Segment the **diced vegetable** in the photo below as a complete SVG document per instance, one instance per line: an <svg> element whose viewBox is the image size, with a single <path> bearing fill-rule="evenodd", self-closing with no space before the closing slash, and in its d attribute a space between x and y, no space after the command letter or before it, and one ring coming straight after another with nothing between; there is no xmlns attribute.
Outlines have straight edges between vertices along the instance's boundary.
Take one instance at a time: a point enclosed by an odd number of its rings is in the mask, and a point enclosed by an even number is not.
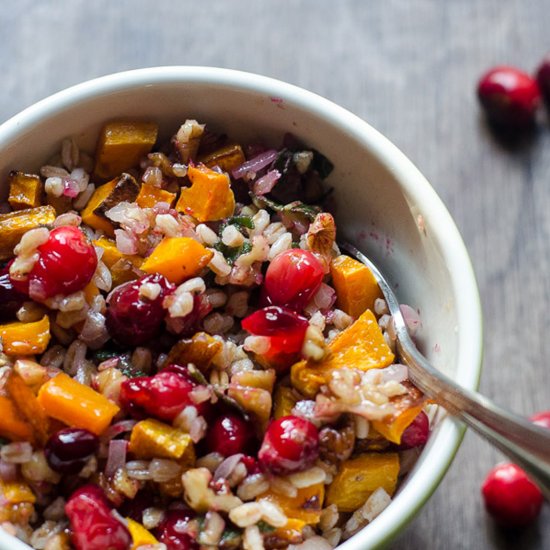
<svg viewBox="0 0 550 550"><path fill-rule="evenodd" d="M183 339L179 341L172 347L164 364L166 366L173 364L186 365L190 363L194 364L201 372L206 373L213 359L223 348L223 344L212 336L204 332L198 332L191 338Z"/></svg>
<svg viewBox="0 0 550 550"><path fill-rule="evenodd" d="M11 356L41 354L46 350L50 340L50 321L46 314L41 320L28 323L16 322L0 325L0 335L4 353Z"/></svg>
<svg viewBox="0 0 550 550"><path fill-rule="evenodd" d="M198 160L211 169L216 166L226 172L230 172L245 162L246 158L240 145L236 144L231 144L223 147L212 152L207 155L201 156Z"/></svg>
<svg viewBox="0 0 550 550"><path fill-rule="evenodd" d="M280 417L291 415L292 410L300 398L296 390L290 387L281 385L277 387L274 397L274 410L273 415L275 419L282 418Z"/></svg>
<svg viewBox="0 0 550 550"><path fill-rule="evenodd" d="M338 472L327 490L326 505L336 504L340 512L353 512L361 506L376 489L382 487L389 495L393 495L396 487L399 470L399 458L397 453L367 453L356 458L353 458L342 463Z"/></svg>
<svg viewBox="0 0 550 550"><path fill-rule="evenodd" d="M257 420L262 433L266 429L270 416L272 404L272 398L270 392L260 388L251 387L247 387L231 383L228 389L227 395L238 403L244 410L252 415Z"/></svg>
<svg viewBox="0 0 550 550"><path fill-rule="evenodd" d="M51 226L56 218L56 213L54 208L50 206L40 206L40 207L16 211L4 214L0 214L0 260L4 260L13 256L13 249L19 242L21 238L27 231L43 226Z"/></svg>
<svg viewBox="0 0 550 550"><path fill-rule="evenodd" d="M137 204L142 208L153 208L158 202L168 203L172 207L177 195L148 183L143 183L136 199Z"/></svg>
<svg viewBox="0 0 550 550"><path fill-rule="evenodd" d="M193 465L195 461L195 453L193 443L189 435L173 427L153 419L147 419L137 423L132 430L129 447L129 451L133 453L139 458L145 459L158 458L165 458L177 460L185 467L189 467Z"/></svg>
<svg viewBox="0 0 550 550"><path fill-rule="evenodd" d="M402 395L395 396L391 398L391 404L398 410L395 414L382 420L372 421L371 425L380 434L390 441L397 444L401 444L401 437L406 428L410 425L422 409L425 403L425 399L421 391L409 382L402 383L407 387L407 393Z"/></svg>
<svg viewBox="0 0 550 550"><path fill-rule="evenodd" d="M272 537L276 540L282 539L284 541L288 544L299 544L303 541L302 531L306 524L303 520L293 518L289 518L285 526L276 529L267 537L271 539Z"/></svg>
<svg viewBox="0 0 550 550"><path fill-rule="evenodd" d="M82 221L95 229L102 230L107 234L113 236L114 230L112 223L106 218L105 213L111 208L123 201L130 202L134 202L139 192L139 186L134 177L126 173L122 173L121 175L96 189L85 208L81 211Z"/></svg>
<svg viewBox="0 0 550 550"><path fill-rule="evenodd" d="M380 289L373 275L367 266L351 257L344 255L340 255L331 262L331 274L337 297L337 307L341 309L351 316L357 318L367 309L373 310L375 299L383 297Z"/></svg>
<svg viewBox="0 0 550 550"><path fill-rule="evenodd" d="M25 419L32 427L37 440L40 444L44 445L48 439L49 435L50 425L49 419L44 410L40 404L31 388L27 386L22 377L13 370L11 370L8 375L6 383L6 389L9 395L15 404L18 410Z"/></svg>
<svg viewBox="0 0 550 550"><path fill-rule="evenodd" d="M242 371L235 374L231 377L231 382L242 386L262 389L268 391L271 395L276 377L275 372L272 368L267 370L256 370Z"/></svg>
<svg viewBox="0 0 550 550"><path fill-rule="evenodd" d="M260 495L256 500L265 499L280 506L287 517L304 522L304 524L314 525L319 522L325 495L325 487L323 483L318 483L307 487L298 489L295 497L286 496L273 492L270 490Z"/></svg>
<svg viewBox="0 0 550 550"><path fill-rule="evenodd" d="M145 272L150 274L157 273L163 275L172 283L179 284L187 279L197 276L200 272L210 261L214 253L207 249L194 239L186 237L166 237L157 245L151 254L140 267Z"/></svg>
<svg viewBox="0 0 550 550"><path fill-rule="evenodd" d="M42 386L38 394L38 400L48 415L70 426L87 429L98 436L110 425L112 419L119 411L119 407L99 393L91 388L80 383L64 373L60 373Z"/></svg>
<svg viewBox="0 0 550 550"><path fill-rule="evenodd" d="M18 210L39 207L41 203L43 192L43 185L40 176L17 171L13 171L8 175L9 191L8 201L13 210Z"/></svg>
<svg viewBox="0 0 550 550"><path fill-rule="evenodd" d="M96 176L102 179L111 178L137 165L142 157L150 152L157 139L158 127L157 123L132 121L114 121L106 124L103 128L98 141L96 156L96 162L94 172Z"/></svg>
<svg viewBox="0 0 550 550"><path fill-rule="evenodd" d="M4 500L9 504L31 503L32 504L36 502L36 497L29 486L25 483L20 481L4 481L0 478L0 491Z"/></svg>
<svg viewBox="0 0 550 550"><path fill-rule="evenodd" d="M386 343L381 330L371 310L366 310L353 324L339 334L328 346L328 352L322 361L315 362L304 360L293 365L291 369L291 382L300 392L309 397L314 397L322 385L329 382L332 371L345 367L354 368L364 371L374 368L384 368L393 362L394 355Z"/></svg>
<svg viewBox="0 0 550 550"><path fill-rule="evenodd" d="M102 248L103 252L101 259L110 270L113 280L113 288L125 282L139 278L131 267L140 268L144 259L137 255L126 255L121 253L118 249L114 241L105 237L101 237L100 239L93 241L93 244ZM126 263L128 264L128 269L118 269Z"/></svg>
<svg viewBox="0 0 550 550"><path fill-rule="evenodd" d="M99 295L100 293L98 288L96 284L92 281L86 285L83 290L86 301L89 305L91 305L95 297Z"/></svg>
<svg viewBox="0 0 550 550"><path fill-rule="evenodd" d="M200 222L215 221L232 216L235 208L235 199L230 184L230 180L227 174L217 172L202 164L197 166L189 166L188 171L188 176L192 184L190 188L182 188L176 207L177 211L190 215Z"/></svg>
<svg viewBox="0 0 550 550"><path fill-rule="evenodd" d="M32 427L29 423L22 419L20 414L12 400L9 398L4 396L0 396L0 436L4 437L12 441L34 441L34 433Z"/></svg>
<svg viewBox="0 0 550 550"><path fill-rule="evenodd" d="M157 540L143 525L136 521L130 518L126 518L127 522L127 526L129 531L132 538L132 545L131 550L137 550L138 547L146 545L153 545L158 544Z"/></svg>

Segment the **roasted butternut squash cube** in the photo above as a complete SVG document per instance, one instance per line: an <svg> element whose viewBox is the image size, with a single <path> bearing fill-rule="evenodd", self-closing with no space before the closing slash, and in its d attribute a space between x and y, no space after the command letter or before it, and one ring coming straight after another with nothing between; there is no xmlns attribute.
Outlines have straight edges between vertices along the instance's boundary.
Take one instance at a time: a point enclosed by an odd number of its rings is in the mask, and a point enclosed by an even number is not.
<svg viewBox="0 0 550 550"><path fill-rule="evenodd" d="M93 241L94 245L103 248L103 253L101 259L110 270L113 281L113 287L117 286L125 282L139 278L131 267L140 268L143 262L143 258L137 255L126 255L121 253L118 249L114 241L105 237ZM122 269L123 266L128 269Z"/></svg>
<svg viewBox="0 0 550 550"><path fill-rule="evenodd" d="M218 167L225 172L230 172L244 163L246 159L241 146L237 144L231 144L220 148L206 155L201 156L198 160L206 166L210 168Z"/></svg>
<svg viewBox="0 0 550 550"><path fill-rule="evenodd" d="M340 512L353 512L363 505L371 494L381 486L389 495L393 495L396 487L399 471L399 458L397 453L367 453L358 457L343 462L327 491L326 500L326 506L336 504Z"/></svg>
<svg viewBox="0 0 550 550"><path fill-rule="evenodd" d="M195 459L195 455L194 446L190 436L182 431L154 419L148 419L138 422L132 429L129 446L129 451L133 453L140 459L165 458L176 460L180 462L185 468L194 465Z"/></svg>
<svg viewBox="0 0 550 550"><path fill-rule="evenodd" d="M28 323L16 322L0 325L0 337L2 342L4 354L12 356L42 354L46 349L50 340L50 322L48 316L45 315L41 320Z"/></svg>
<svg viewBox="0 0 550 550"><path fill-rule="evenodd" d="M4 214L0 214L0 260L4 260L10 258L14 255L13 250L19 242L21 238L27 231L43 226L51 227L56 217L56 212L54 208L50 206L39 206L39 207L12 212Z"/></svg>
<svg viewBox="0 0 550 550"><path fill-rule="evenodd" d="M332 372L343 367L354 368L364 371L374 368L382 368L391 364L394 359L394 355L386 343L381 330L374 315L370 310L366 310L355 322L339 334L329 345L325 358L317 362L302 360L291 367L291 384L303 394L311 398L315 396L321 386L330 380Z"/></svg>
<svg viewBox="0 0 550 550"><path fill-rule="evenodd" d="M202 164L197 166L189 166L188 171L188 176L192 184L191 187L181 189L180 196L176 205L176 210L191 216L200 222L216 221L232 216L235 209L235 200L228 175L213 170Z"/></svg>
<svg viewBox="0 0 550 550"><path fill-rule="evenodd" d="M176 198L176 194L157 187L151 184L143 183L136 199L137 204L142 208L151 208L161 202L166 203L172 206Z"/></svg>
<svg viewBox="0 0 550 550"><path fill-rule="evenodd" d="M157 540L141 523L137 522L130 518L126 518L127 520L127 526L129 531L132 538L132 545L131 550L135 550L141 546L158 544Z"/></svg>
<svg viewBox="0 0 550 550"><path fill-rule="evenodd" d="M9 191L8 201L13 210L17 210L35 208L41 205L43 193L43 185L39 176L18 171L11 171L8 177Z"/></svg>
<svg viewBox="0 0 550 550"><path fill-rule="evenodd" d="M212 336L204 332L197 332L193 337L180 340L172 347L164 364L166 366L174 364L186 365L190 363L194 364L201 372L206 373L210 366L213 359L223 348L223 344Z"/></svg>
<svg viewBox="0 0 550 550"><path fill-rule="evenodd" d="M367 309L374 310L374 299L383 297L381 291L371 271L367 266L351 257L344 255L340 255L331 262L331 274L337 297L337 307L356 319Z"/></svg>
<svg viewBox="0 0 550 550"><path fill-rule="evenodd" d="M36 497L29 486L25 483L20 481L4 481L0 479L0 490L5 501L10 504L30 503L32 504L36 502Z"/></svg>
<svg viewBox="0 0 550 550"><path fill-rule="evenodd" d="M309 525L314 525L319 522L325 495L325 487L323 483L318 483L307 487L298 489L296 497L290 497L278 494L270 490L258 496L256 500L267 500L280 506L287 517L301 521Z"/></svg>
<svg viewBox="0 0 550 550"><path fill-rule="evenodd" d="M156 273L163 275L172 283L178 284L190 278L197 276L207 265L213 256L213 252L207 249L197 241L191 238L185 237L166 237L157 245L150 255L141 266L141 270L149 274Z"/></svg>
<svg viewBox="0 0 550 550"><path fill-rule="evenodd" d="M150 122L126 121L114 121L106 124L103 128L98 140L94 173L97 178L107 179L117 176L122 172L138 165L141 158L150 152L156 142L158 131L158 124Z"/></svg>
<svg viewBox="0 0 550 550"><path fill-rule="evenodd" d="M279 385L275 391L274 400L274 410L273 415L275 419L282 418L280 417L291 415L292 410L300 398L298 393L294 388L286 386L281 386Z"/></svg>
<svg viewBox="0 0 550 550"><path fill-rule="evenodd" d="M32 427L27 421L22 418L20 413L11 399L4 396L0 396L0 436L4 437L12 441L29 441L34 442L34 433Z"/></svg>

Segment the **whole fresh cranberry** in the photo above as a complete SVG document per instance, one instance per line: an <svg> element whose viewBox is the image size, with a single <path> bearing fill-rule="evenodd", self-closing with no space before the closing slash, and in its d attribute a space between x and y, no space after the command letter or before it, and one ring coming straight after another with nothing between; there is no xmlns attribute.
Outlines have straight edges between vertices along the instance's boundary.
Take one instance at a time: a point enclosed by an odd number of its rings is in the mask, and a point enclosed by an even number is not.
<svg viewBox="0 0 550 550"><path fill-rule="evenodd" d="M198 386L195 382L180 373L167 369L151 377L146 376L133 378L124 381L121 385L119 400L122 407L127 411L137 417L152 416L159 419L172 422L185 407L191 405L196 406L199 414L204 415L210 403L206 402L195 405L190 396L190 392Z"/></svg>
<svg viewBox="0 0 550 550"><path fill-rule="evenodd" d="M23 304L27 297L24 293L18 291L15 287L9 276L9 270L7 267L0 270L0 323L8 322L14 319L17 311Z"/></svg>
<svg viewBox="0 0 550 550"><path fill-rule="evenodd" d="M424 411L421 411L403 433L401 438L400 449L408 449L423 446L426 444L429 434L430 427L428 417Z"/></svg>
<svg viewBox="0 0 550 550"><path fill-rule="evenodd" d="M157 528L156 535L160 543L164 543L169 550L198 550L199 546L188 528L189 521L194 518L195 514L190 510L179 509L167 511L164 519Z"/></svg>
<svg viewBox="0 0 550 550"><path fill-rule="evenodd" d="M91 281L97 266L97 256L94 248L80 229L73 226L62 226L52 230L47 241L37 248L38 258L26 280L22 281L12 279L12 283L16 289L28 295L35 300L42 301L57 295L68 295L81 290Z"/></svg>
<svg viewBox="0 0 550 550"><path fill-rule="evenodd" d="M482 493L486 508L496 522L506 527L522 527L534 521L540 512L543 501L543 496L539 488L530 480L522 469L515 464L505 463L498 465L490 471L482 487Z"/></svg>
<svg viewBox="0 0 550 550"><path fill-rule="evenodd" d="M165 314L162 304L164 297L174 291L175 287L163 276L159 274L152 274L143 277L136 281L129 282L119 286L109 295L106 319L106 325L112 338L120 344L130 346L140 345L149 341L159 335ZM144 284L159 291L154 298L147 297L147 292L140 290Z"/></svg>
<svg viewBox="0 0 550 550"><path fill-rule="evenodd" d="M550 411L543 411L531 416L530 419L533 423L542 427L550 429Z"/></svg>
<svg viewBox="0 0 550 550"><path fill-rule="evenodd" d="M545 56L537 71L537 82L541 93L544 99L548 106L550 106L550 53Z"/></svg>
<svg viewBox="0 0 550 550"><path fill-rule="evenodd" d="M257 459L252 456L246 455L241 458L241 461L245 466L247 470L247 474L250 475L261 473L261 469L260 468Z"/></svg>
<svg viewBox="0 0 550 550"><path fill-rule="evenodd" d="M59 431L52 435L48 440L44 449L46 458L49 465L54 471L65 474L74 474L79 472L83 467L91 456L97 451L99 444L99 440L97 436L85 429L77 428L67 428Z"/></svg>
<svg viewBox="0 0 550 550"><path fill-rule="evenodd" d="M249 452L254 438L254 430L253 426L238 414L230 413L218 417L209 428L207 435L206 441L209 452L217 452L225 457L240 453L244 453Z"/></svg>
<svg viewBox="0 0 550 550"><path fill-rule="evenodd" d="M477 92L479 100L486 113L489 120L498 126L510 128L525 128L533 125L537 109L540 102L540 95L537 83L531 76L513 67L507 66L496 66L483 75L478 84Z"/></svg>
<svg viewBox="0 0 550 550"><path fill-rule="evenodd" d="M244 329L254 335L269 337L270 345L268 355L272 355L280 353L292 354L300 351L302 347L306 331L309 325L308 320L288 308L277 306L269 306L256 311L244 319L241 324Z"/></svg>
<svg viewBox="0 0 550 550"><path fill-rule="evenodd" d="M65 511L71 525L71 541L76 550L128 550L132 541L130 534L125 525L114 516L103 491L95 485L88 484L75 491L65 505Z"/></svg>
<svg viewBox="0 0 550 550"><path fill-rule="evenodd" d="M274 420L269 426L265 434L258 456L259 464L263 469L279 475L285 475L306 470L314 464L319 454L319 442L318 431L314 424L305 419L290 415Z"/></svg>
<svg viewBox="0 0 550 550"><path fill-rule="evenodd" d="M267 303L278 306L284 306L301 311L320 287L324 274L323 264L312 252L300 249L291 249L277 255L269 265L265 277L263 289Z"/></svg>

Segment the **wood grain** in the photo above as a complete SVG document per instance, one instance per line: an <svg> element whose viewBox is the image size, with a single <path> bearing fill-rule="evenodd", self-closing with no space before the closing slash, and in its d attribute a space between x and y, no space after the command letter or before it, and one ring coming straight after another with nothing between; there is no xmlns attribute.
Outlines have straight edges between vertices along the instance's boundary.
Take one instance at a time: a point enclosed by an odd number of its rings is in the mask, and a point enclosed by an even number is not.
<svg viewBox="0 0 550 550"><path fill-rule="evenodd" d="M544 121L533 143L513 151L501 146L486 130L474 97L475 83L481 72L495 63L513 63L532 71L550 46L548 0L454 0L379 1L289 0L285 2L260 2L253 0L211 1L66 0L62 1L0 0L2 15L0 19L2 85L0 115L2 121L36 101L67 86L106 73L146 66L183 64L220 66L252 71L283 79L324 95L361 116L393 140L423 170L454 216L470 253L478 279L485 316L485 366L481 389L500 403L526 414L550 407L550 339L548 333L550 305L550 126ZM478 489L487 471L501 456L472 434L468 434L446 478L414 522L395 541L391 548L538 549L550 548L550 508L547 504L537 526L512 536L495 530L483 511Z"/></svg>

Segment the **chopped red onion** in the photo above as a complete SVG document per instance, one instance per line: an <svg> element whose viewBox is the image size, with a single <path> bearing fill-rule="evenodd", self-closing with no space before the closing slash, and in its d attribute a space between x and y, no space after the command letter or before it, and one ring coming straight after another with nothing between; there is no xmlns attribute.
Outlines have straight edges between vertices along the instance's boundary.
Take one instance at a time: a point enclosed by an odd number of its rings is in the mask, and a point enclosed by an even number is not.
<svg viewBox="0 0 550 550"><path fill-rule="evenodd" d="M250 173L258 173L262 169L270 165L277 157L278 153L275 149L270 149L245 162L231 172L232 178L239 179Z"/></svg>
<svg viewBox="0 0 550 550"><path fill-rule="evenodd" d="M101 439L104 442L109 442L115 437L123 433L131 431L138 421L135 420L124 420L117 422L111 426L102 434Z"/></svg>
<svg viewBox="0 0 550 550"><path fill-rule="evenodd" d="M253 189L254 194L261 196L271 192L271 191L281 176L280 172L277 170L271 170L254 182Z"/></svg>
<svg viewBox="0 0 550 550"><path fill-rule="evenodd" d="M63 195L72 198L76 198L80 192L79 186L79 182L78 182L73 179L69 178L64 178L64 186Z"/></svg>
<svg viewBox="0 0 550 550"><path fill-rule="evenodd" d="M132 255L137 253L137 243L135 238L127 232L123 230L117 229L115 232L116 241L116 245L119 251L123 254L127 254Z"/></svg>
<svg viewBox="0 0 550 550"><path fill-rule="evenodd" d="M237 453L239 454L232 455L226 458L216 469L214 473L214 479L216 480L221 478L226 479L230 476L234 469L241 460L244 455L241 453Z"/></svg>
<svg viewBox="0 0 550 550"><path fill-rule="evenodd" d="M89 310L86 319L80 334L79 338L92 349L97 349L107 342L109 336L105 324L105 316L101 313Z"/></svg>
<svg viewBox="0 0 550 550"><path fill-rule="evenodd" d="M107 461L105 468L105 475L109 477L113 476L117 470L125 465L128 443L128 441L121 439L116 440L110 440Z"/></svg>
<svg viewBox="0 0 550 550"><path fill-rule="evenodd" d="M17 465L14 463L10 463L0 459L0 480L7 482L11 481L15 481L17 477Z"/></svg>
<svg viewBox="0 0 550 550"><path fill-rule="evenodd" d="M418 312L411 307L405 304L400 305L400 309L403 316L408 329L411 336L414 336L418 330L422 327L422 323Z"/></svg>
<svg viewBox="0 0 550 550"><path fill-rule="evenodd" d="M314 303L317 308L321 310L330 310L336 301L336 291L330 286L322 282L319 289L316 293L313 298Z"/></svg>

